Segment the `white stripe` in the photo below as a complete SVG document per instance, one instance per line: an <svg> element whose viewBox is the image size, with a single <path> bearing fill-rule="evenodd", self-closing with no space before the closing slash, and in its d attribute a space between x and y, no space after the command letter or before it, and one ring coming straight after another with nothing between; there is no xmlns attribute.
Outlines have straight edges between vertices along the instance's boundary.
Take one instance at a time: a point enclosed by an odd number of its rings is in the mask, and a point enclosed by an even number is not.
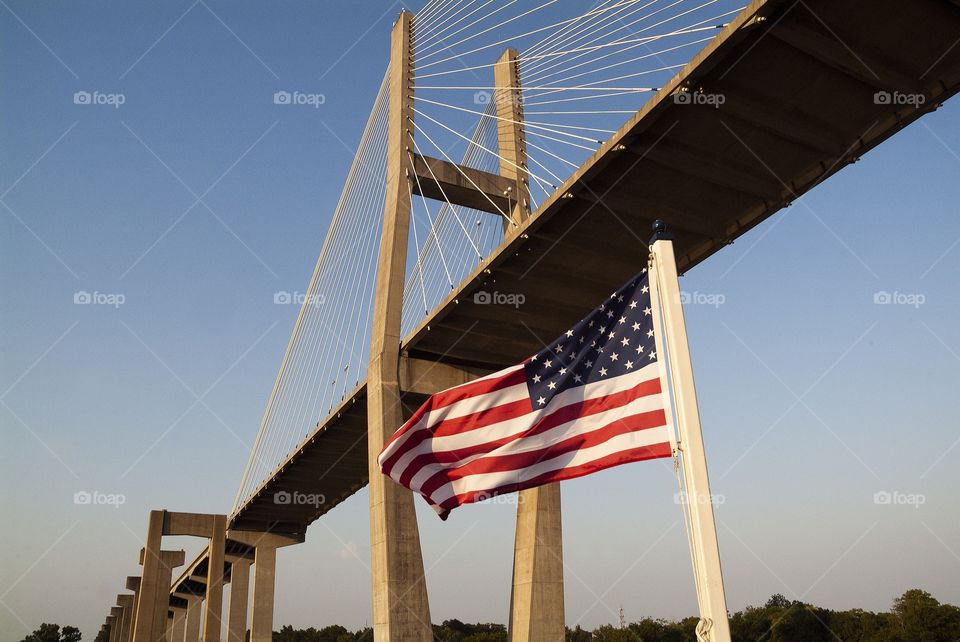
<svg viewBox="0 0 960 642"><path fill-rule="evenodd" d="M619 435L601 444L564 454L553 459L540 462L532 466L517 470L473 475L449 483L437 489L431 496L429 501L438 505L451 497L471 491L485 491L536 477L549 472L580 466L613 454L662 443L669 443L669 429L666 426Z"/></svg>
<svg viewBox="0 0 960 642"><path fill-rule="evenodd" d="M541 433L528 437L523 437L463 459L455 463L434 463L423 465L410 480L410 487L417 490L436 473L442 471L452 472L462 468L468 468L473 462L484 459L531 452L546 448L578 435L586 435L624 418L641 413L654 411L663 409L661 395L649 395L601 412L570 420ZM514 435L520 435L535 424L528 420L529 415L513 422ZM430 442L424 442L424 448L415 454L442 452L440 448L431 447ZM399 480L401 473L394 478Z"/></svg>
<svg viewBox="0 0 960 642"><path fill-rule="evenodd" d="M568 405L606 396L634 387L644 381L659 378L658 362L654 361L634 372L591 383L566 390L552 398L548 404L525 415L484 426L455 435L436 437L426 440L402 456L387 473L398 479L414 457L423 452L452 450L482 443L514 434L518 431L512 426L518 421L525 427ZM513 402L528 396L526 383L511 387L452 404L425 414L418 423L389 446L378 459L381 465L386 459L399 450L412 435L424 430L432 430L443 421L472 414L486 407L491 409L500 405ZM431 442L441 445L437 447L431 446ZM446 414L449 408L452 415Z"/></svg>

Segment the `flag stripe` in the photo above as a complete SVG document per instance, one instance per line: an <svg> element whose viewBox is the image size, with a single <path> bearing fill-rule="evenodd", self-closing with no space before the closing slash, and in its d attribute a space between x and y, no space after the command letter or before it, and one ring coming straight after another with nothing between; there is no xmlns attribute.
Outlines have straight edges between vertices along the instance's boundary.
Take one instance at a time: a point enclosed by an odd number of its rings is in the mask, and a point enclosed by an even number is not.
<svg viewBox="0 0 960 642"><path fill-rule="evenodd" d="M440 499L434 503L445 511L464 503L463 498L473 493L491 496L582 476L603 469L617 465L656 458L669 457L672 453L670 444L666 440L638 446L628 449L617 448L621 443L612 444L596 457L584 457L582 461L571 462L562 467L554 462L544 462L543 471L539 470L524 480L509 479L507 475L501 475L501 482L484 485L477 480L477 485L458 494L450 495L443 499L436 495L428 499L433 503L435 498Z"/></svg>
<svg viewBox="0 0 960 642"><path fill-rule="evenodd" d="M510 473L524 476L524 469L535 466L542 461L549 461L578 450L599 445L619 435L660 428L664 425L664 413L662 409L631 415L625 406L607 414L613 415L613 420L603 423L597 429L586 432L581 431L561 440L548 442L546 446L541 448L516 452L510 447L495 450L491 455L473 460L468 464L453 468L446 468L432 475L429 480L418 486L423 494L432 495L437 488L473 475L483 475L489 473ZM523 445L523 441L515 441L510 445L519 443Z"/></svg>

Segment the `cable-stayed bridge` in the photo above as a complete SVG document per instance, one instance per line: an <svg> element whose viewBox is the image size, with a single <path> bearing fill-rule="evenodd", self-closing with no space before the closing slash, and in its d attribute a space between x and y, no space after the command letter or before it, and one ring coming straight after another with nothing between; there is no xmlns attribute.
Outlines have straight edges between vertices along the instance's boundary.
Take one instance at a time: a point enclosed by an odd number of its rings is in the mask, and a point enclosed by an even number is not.
<svg viewBox="0 0 960 642"><path fill-rule="evenodd" d="M679 268L689 270L954 95L960 88L960 4L953 0L753 0L603 0L594 3L502 0L430 0L417 14L401 12L392 31L391 55L276 378L233 508L223 517L154 512L131 626L113 626L122 642L156 642L156 635L196 642L201 603L209 623L221 607L222 582L245 582L252 562L255 569L251 640L270 640L273 603L273 559L276 547L303 541L309 525L369 483L375 632L386 639L430 639L429 612L412 495L377 473L375 458L384 441L429 394L523 360L570 326L646 262L649 224L663 218L674 232ZM510 635L518 639L554 639L563 627L559 486L531 490L519 506ZM206 536L212 543L175 581L159 545L162 535ZM243 639L248 608L231 600L229 630Z"/></svg>

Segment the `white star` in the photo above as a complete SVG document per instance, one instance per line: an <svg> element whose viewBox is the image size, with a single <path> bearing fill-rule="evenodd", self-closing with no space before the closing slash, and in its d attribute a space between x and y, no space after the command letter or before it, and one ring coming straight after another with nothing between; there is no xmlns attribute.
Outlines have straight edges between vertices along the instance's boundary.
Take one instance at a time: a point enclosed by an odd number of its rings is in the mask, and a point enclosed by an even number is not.
<svg viewBox="0 0 960 642"><path fill-rule="evenodd" d="M564 367L559 370L559 374L561 375L565 375L567 371L567 368Z"/></svg>
<svg viewBox="0 0 960 642"><path fill-rule="evenodd" d="M610 357L612 361L617 361L618 359L618 354L616 353L612 353Z"/></svg>
<svg viewBox="0 0 960 642"><path fill-rule="evenodd" d="M584 343L585 339L582 335L580 338L579 336L579 343L582 344Z"/></svg>
<svg viewBox="0 0 960 642"><path fill-rule="evenodd" d="M641 292L645 294L647 293L649 289L646 285L642 287Z"/></svg>
<svg viewBox="0 0 960 642"><path fill-rule="evenodd" d="M644 349L643 346L639 345L636 348L636 352L641 355Z"/></svg>
<svg viewBox="0 0 960 642"><path fill-rule="evenodd" d="M604 334L606 330L606 326L601 326L599 329L599 333L600 335Z"/></svg>
<svg viewBox="0 0 960 642"><path fill-rule="evenodd" d="M651 351L649 355L649 358L652 360L656 358L656 353L655 351Z"/></svg>
<svg viewBox="0 0 960 642"><path fill-rule="evenodd" d="M647 332L647 337L653 337L654 333L652 329Z"/></svg>
<svg viewBox="0 0 960 642"><path fill-rule="evenodd" d="M620 324L621 324L625 323L626 319L626 317L625 316L621 316L618 322Z"/></svg>
<svg viewBox="0 0 960 642"><path fill-rule="evenodd" d="M571 330L569 330L565 333L567 337L572 337L573 335L573 331Z"/></svg>
<svg viewBox="0 0 960 642"><path fill-rule="evenodd" d="M552 390L556 388L556 383L552 381L548 383L548 387L551 391Z"/></svg>
<svg viewBox="0 0 960 642"><path fill-rule="evenodd" d="M648 316L651 315L651 309L649 306L644 309L644 314Z"/></svg>
<svg viewBox="0 0 960 642"><path fill-rule="evenodd" d="M563 352L563 346L559 344L558 344L555 350L558 354Z"/></svg>
<svg viewBox="0 0 960 642"><path fill-rule="evenodd" d="M593 362L590 360L585 361L585 365L588 369L593 367Z"/></svg>
<svg viewBox="0 0 960 642"><path fill-rule="evenodd" d="M538 399L538 404L540 405L544 405L546 402L545 398L541 396Z"/></svg>
<svg viewBox="0 0 960 642"><path fill-rule="evenodd" d="M621 341L621 345L624 346L630 345L629 344L629 339L625 338L624 337Z"/></svg>
<svg viewBox="0 0 960 642"><path fill-rule="evenodd" d="M608 318L612 318L613 314L613 312L611 309L609 312L608 310L606 315Z"/></svg>
<svg viewBox="0 0 960 642"><path fill-rule="evenodd" d="M618 302L622 302L624 297L622 296L624 295L620 295L616 297Z"/></svg>
<svg viewBox="0 0 960 642"><path fill-rule="evenodd" d="M635 309L637 306L637 302L635 301L631 301L631 302L629 305L630 309Z"/></svg>
<svg viewBox="0 0 960 642"><path fill-rule="evenodd" d="M533 379L532 379L534 383L540 383L541 379L542 378L538 375L534 375Z"/></svg>
<svg viewBox="0 0 960 642"><path fill-rule="evenodd" d="M640 325L638 322L634 322L632 326L631 326L634 331L635 331L639 330L641 326Z"/></svg>
<svg viewBox="0 0 960 642"><path fill-rule="evenodd" d="M609 340L610 339L612 339L615 337L615 333L611 331L608 335Z"/></svg>
<svg viewBox="0 0 960 642"><path fill-rule="evenodd" d="M544 366L546 368L550 368L552 364L552 361L548 359L546 361L545 359Z"/></svg>
<svg viewBox="0 0 960 642"><path fill-rule="evenodd" d="M633 362L628 360L625 365L626 369L632 369L634 365Z"/></svg>
<svg viewBox="0 0 960 642"><path fill-rule="evenodd" d="M600 374L601 376L605 376L607 375L607 371L605 368L601 368L600 370Z"/></svg>
<svg viewBox="0 0 960 642"><path fill-rule="evenodd" d="M580 375L579 374L575 374L574 377L575 382L580 383L582 380Z"/></svg>

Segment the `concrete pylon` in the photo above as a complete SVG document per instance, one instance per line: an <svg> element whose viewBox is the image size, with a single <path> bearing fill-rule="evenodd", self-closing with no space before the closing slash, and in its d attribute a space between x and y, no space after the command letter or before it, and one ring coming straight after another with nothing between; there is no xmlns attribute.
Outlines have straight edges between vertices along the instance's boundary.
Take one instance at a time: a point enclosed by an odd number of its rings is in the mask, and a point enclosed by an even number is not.
<svg viewBox="0 0 960 642"><path fill-rule="evenodd" d="M281 535L272 533L248 531L227 531L227 539L243 544L254 549L254 574L250 629L250 642L272 642L274 608L276 549L303 542L303 537Z"/></svg>
<svg viewBox="0 0 960 642"><path fill-rule="evenodd" d="M172 579L172 570L184 564L186 553L182 550L160 550L157 556L156 575L155 584L163 589L155 592L152 609L147 609L150 605L145 602L144 582L141 578L140 606L138 606L138 624L140 617L140 611L144 612L144 617L151 622L151 642L167 642L167 635L170 587ZM147 549L143 548L140 554L140 562L146 568L146 561L148 556Z"/></svg>
<svg viewBox="0 0 960 642"><path fill-rule="evenodd" d="M373 626L377 640L420 640L428 642L433 639L418 528L411 491L399 485L379 472L377 458L385 442L403 423L398 376L401 317L408 242L413 169L411 165L413 117L413 59L412 40L413 14L403 10L394 25L391 38L390 85L386 167L386 191L371 339L370 361L367 378L369 479Z"/></svg>
<svg viewBox="0 0 960 642"><path fill-rule="evenodd" d="M214 515L208 550L208 567L205 602L203 632L202 642L219 642L222 625L222 595L223 591L225 562L224 556L226 527L226 515Z"/></svg>
<svg viewBox="0 0 960 642"><path fill-rule="evenodd" d="M189 604L185 612L184 635L183 642L199 642L200 629L203 604L203 599L199 596L189 596L185 598Z"/></svg>
<svg viewBox="0 0 960 642"><path fill-rule="evenodd" d="M160 582L160 553L163 531L164 511L150 511L145 547L145 553L141 562L143 566L139 591L137 601L135 622L133 627L132 642L157 642L154 633L154 616L158 594L162 593L166 595L169 589L169 580L164 586Z"/></svg>
<svg viewBox="0 0 960 642"><path fill-rule="evenodd" d="M122 629L122 624L123 610L120 606L115 606L110 609L110 614L114 619L114 621L111 629L110 642L120 642L120 638Z"/></svg>
<svg viewBox="0 0 960 642"><path fill-rule="evenodd" d="M231 562L230 581L230 597L228 615L228 627L227 642L245 642L249 593L249 578L251 561L243 558L232 558Z"/></svg>
<svg viewBox="0 0 960 642"><path fill-rule="evenodd" d="M132 594L118 594L117 599L117 604L123 611L121 621L119 642L129 642L129 638L132 625L132 621L134 616L135 596Z"/></svg>
<svg viewBox="0 0 960 642"><path fill-rule="evenodd" d="M505 235L508 235L530 216L529 173L527 167L527 158L523 127L523 111L518 52L514 49L507 48L494 66L494 98L496 109L499 155L499 174L514 181L512 192L509 196L513 206L509 213L510 221L504 220Z"/></svg>
<svg viewBox="0 0 960 642"><path fill-rule="evenodd" d="M172 608L173 616L169 639L169 642L184 642L185 623L186 615L186 609L180 608Z"/></svg>
<svg viewBox="0 0 960 642"><path fill-rule="evenodd" d="M555 483L523 491L518 496L518 504L511 600L510 638L512 642L554 642L565 639L560 483Z"/></svg>
<svg viewBox="0 0 960 642"><path fill-rule="evenodd" d="M141 576L127 576L125 586L127 590L133 591L133 596L130 621L127 626L127 630L124 638L121 642L132 642L133 634L136 620L140 586L141 582Z"/></svg>
<svg viewBox="0 0 960 642"><path fill-rule="evenodd" d="M110 614L106 619L106 625L109 631L108 642L118 642L119 632L118 617Z"/></svg>

